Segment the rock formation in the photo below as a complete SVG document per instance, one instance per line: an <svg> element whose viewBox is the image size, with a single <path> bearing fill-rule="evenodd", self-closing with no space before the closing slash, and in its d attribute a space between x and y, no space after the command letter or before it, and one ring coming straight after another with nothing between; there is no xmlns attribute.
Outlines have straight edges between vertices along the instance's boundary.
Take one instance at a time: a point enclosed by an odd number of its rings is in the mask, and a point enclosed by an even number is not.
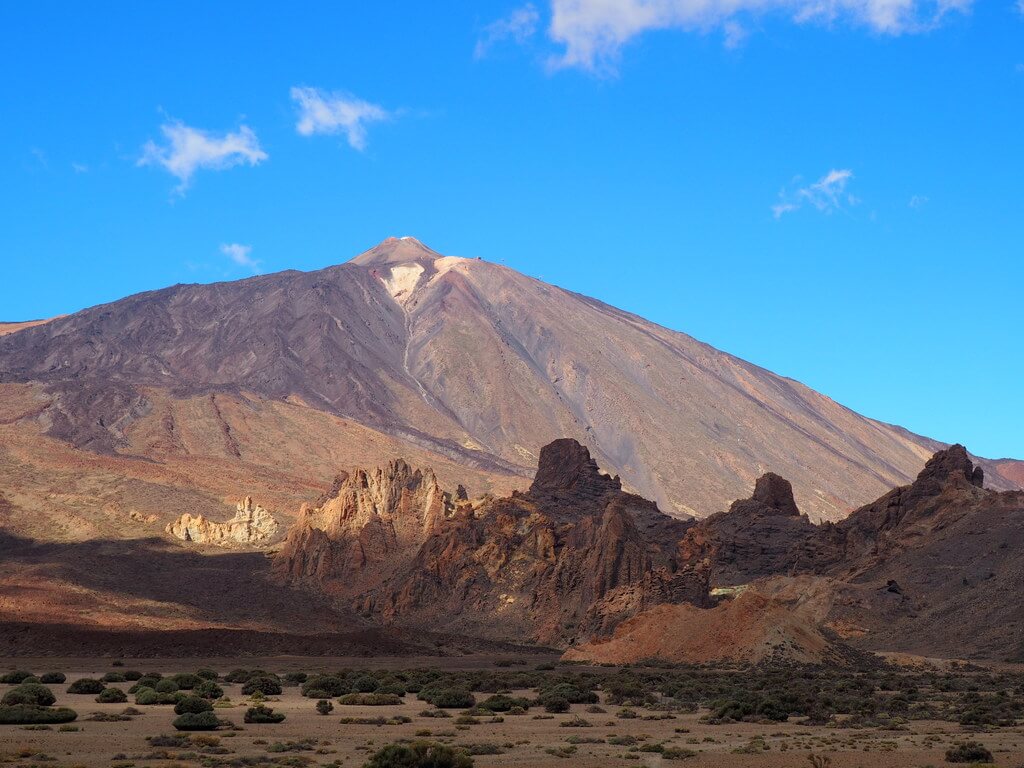
<svg viewBox="0 0 1024 768"><path fill-rule="evenodd" d="M330 493L321 498L315 507L303 507L276 560L275 567L292 580L316 584L329 594L350 595L373 587L411 557L440 523L451 517L455 507L450 495L441 489L432 470L414 470L401 458L373 471L358 470L339 479Z"/></svg>
<svg viewBox="0 0 1024 768"><path fill-rule="evenodd" d="M429 626L443 619L447 625L477 635L528 638L536 642L562 645L609 630L624 618L659 602L702 599L707 586L679 576L676 545L690 523L665 517L653 503L622 491L618 479L601 474L586 448L572 439L561 439L542 448L536 478L529 492L498 499L481 499L453 504L450 497L438 488L431 472L414 472L402 461L372 473L357 471L332 500L305 513L289 534L275 565L284 578L310 586L351 603L364 614L389 622Z"/></svg>
<svg viewBox="0 0 1024 768"><path fill-rule="evenodd" d="M214 522L201 515L192 516L186 512L165 528L168 533L182 540L201 544L258 546L270 542L278 532L279 524L270 511L254 503L251 497L247 497L236 505L236 513L234 517L223 523Z"/></svg>

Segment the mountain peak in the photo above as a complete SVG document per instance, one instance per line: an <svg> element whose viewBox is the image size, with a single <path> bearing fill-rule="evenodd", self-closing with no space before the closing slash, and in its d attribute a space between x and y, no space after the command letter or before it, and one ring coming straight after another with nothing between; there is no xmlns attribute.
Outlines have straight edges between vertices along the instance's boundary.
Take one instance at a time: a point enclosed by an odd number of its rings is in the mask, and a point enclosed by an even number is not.
<svg viewBox="0 0 1024 768"><path fill-rule="evenodd" d="M433 261L443 255L428 247L414 237L408 236L401 237L389 237L377 245L355 257L351 262L363 266L383 265L425 261Z"/></svg>

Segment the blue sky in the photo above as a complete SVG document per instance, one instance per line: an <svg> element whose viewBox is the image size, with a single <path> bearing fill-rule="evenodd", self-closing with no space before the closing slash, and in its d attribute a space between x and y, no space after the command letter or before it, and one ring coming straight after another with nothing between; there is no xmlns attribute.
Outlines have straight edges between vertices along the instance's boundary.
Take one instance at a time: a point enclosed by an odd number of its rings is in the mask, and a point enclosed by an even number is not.
<svg viewBox="0 0 1024 768"><path fill-rule="evenodd" d="M1013 1L830 0L539 0L534 2L414 3L52 3L41 1L0 6L0 175L1 320L47 317L177 282L208 282L291 268L309 270L346 260L389 235L414 235L443 253L485 257L646 316L816 388L858 411L991 456L1024 456L1022 266L1024 231L1024 15Z"/></svg>

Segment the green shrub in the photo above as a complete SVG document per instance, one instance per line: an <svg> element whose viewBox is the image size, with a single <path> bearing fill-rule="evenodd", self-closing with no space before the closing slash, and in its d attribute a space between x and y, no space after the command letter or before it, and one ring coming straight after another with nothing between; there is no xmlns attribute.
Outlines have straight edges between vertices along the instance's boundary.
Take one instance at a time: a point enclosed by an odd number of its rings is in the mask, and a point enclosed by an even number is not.
<svg viewBox="0 0 1024 768"><path fill-rule="evenodd" d="M235 669L228 673L224 678L227 683L245 683L250 677L254 676L253 672L245 669Z"/></svg>
<svg viewBox="0 0 1024 768"><path fill-rule="evenodd" d="M285 714L275 712L271 708L261 705L248 709L244 716L244 722L250 724L273 723L281 723L285 718Z"/></svg>
<svg viewBox="0 0 1024 768"><path fill-rule="evenodd" d="M137 670L127 670L122 673L126 681L137 681L143 677L143 673Z"/></svg>
<svg viewBox="0 0 1024 768"><path fill-rule="evenodd" d="M194 674L190 673L181 673L170 676L170 679L174 681L179 690L192 690L195 686L201 682L201 678Z"/></svg>
<svg viewBox="0 0 1024 768"><path fill-rule="evenodd" d="M352 685L354 692L361 693L370 693L376 691L380 684L376 678L368 675L364 675L356 678Z"/></svg>
<svg viewBox="0 0 1024 768"><path fill-rule="evenodd" d="M590 690L585 690L571 684L565 683L561 683L550 688L542 689L539 701L543 704L546 698L552 697L565 699L571 704L595 704L599 701L597 694Z"/></svg>
<svg viewBox="0 0 1024 768"><path fill-rule="evenodd" d="M384 694L389 694L396 695L401 697L405 695L407 691L405 685L397 681L389 681L385 682L382 682L376 690L377 693Z"/></svg>
<svg viewBox="0 0 1024 768"><path fill-rule="evenodd" d="M203 679L193 690L193 694L209 700L213 700L221 698L224 694L223 688L214 681L209 679Z"/></svg>
<svg viewBox="0 0 1024 768"><path fill-rule="evenodd" d="M166 694L176 693L179 689L177 684L174 680L167 678L169 679L161 679L155 684L154 689L157 693Z"/></svg>
<svg viewBox="0 0 1024 768"><path fill-rule="evenodd" d="M0 676L0 684L13 685L17 685L23 683L28 678L32 676L32 672L25 670L12 670Z"/></svg>
<svg viewBox="0 0 1024 768"><path fill-rule="evenodd" d="M282 693L282 687L279 680L275 678L267 676L258 676L251 678L244 683L241 690L243 695L251 695L258 692L264 695L278 695Z"/></svg>
<svg viewBox="0 0 1024 768"><path fill-rule="evenodd" d="M191 714L196 714L213 710L213 705L206 699L196 696L185 696L178 701L173 708L176 715Z"/></svg>
<svg viewBox="0 0 1024 768"><path fill-rule="evenodd" d="M947 750L945 757L946 761L952 763L991 763L993 759L992 753L979 742L970 741L958 744Z"/></svg>
<svg viewBox="0 0 1024 768"><path fill-rule="evenodd" d="M108 687L101 692L96 698L97 703L123 703L127 702L127 695L123 690L113 687Z"/></svg>
<svg viewBox="0 0 1024 768"><path fill-rule="evenodd" d="M68 688L68 694L90 694L95 695L101 693L106 687L104 683L100 680L86 678L82 678L73 682Z"/></svg>
<svg viewBox="0 0 1024 768"><path fill-rule="evenodd" d="M105 683L112 683L125 682L127 679L123 673L119 672L108 672L100 679Z"/></svg>
<svg viewBox="0 0 1024 768"><path fill-rule="evenodd" d="M322 699L317 702L316 707L316 711L321 715L328 715L334 708L332 702L326 699Z"/></svg>
<svg viewBox="0 0 1024 768"><path fill-rule="evenodd" d="M135 703L139 705L164 705L175 704L177 700L177 693L160 693L151 688L140 688L135 695Z"/></svg>
<svg viewBox="0 0 1024 768"><path fill-rule="evenodd" d="M202 668L196 671L195 675L203 680L210 680L214 681L218 680L219 676L215 670L208 668Z"/></svg>
<svg viewBox="0 0 1024 768"><path fill-rule="evenodd" d="M212 711L203 711L199 712L187 712L179 716L172 721L172 724L175 729L181 731L205 731L214 730L220 725L220 721Z"/></svg>
<svg viewBox="0 0 1024 768"><path fill-rule="evenodd" d="M66 675L60 672L47 672L40 676L40 682L44 684L62 684L66 682Z"/></svg>
<svg viewBox="0 0 1024 768"><path fill-rule="evenodd" d="M425 700L439 708L448 709L456 708L461 709L473 707L476 703L475 698L470 692L463 689L453 688L446 688L430 692ZM421 690L421 697L423 693Z"/></svg>
<svg viewBox="0 0 1024 768"><path fill-rule="evenodd" d="M128 693L133 695L143 688L150 688L155 690L157 684L160 682L161 678L155 675L144 675L136 681L133 686L129 688Z"/></svg>
<svg viewBox="0 0 1024 768"><path fill-rule="evenodd" d="M518 707L524 711L530 707L531 703L528 699L517 697L514 698L503 694L497 694L490 697L476 706L494 712L507 712L514 708Z"/></svg>
<svg viewBox="0 0 1024 768"><path fill-rule="evenodd" d="M349 693L351 689L347 682L338 677L330 675L314 675L304 682L301 689L302 695L311 698L334 698Z"/></svg>
<svg viewBox="0 0 1024 768"><path fill-rule="evenodd" d="M546 712L551 713L561 713L568 712L570 708L570 702L566 699L561 697L551 696L545 698L543 701L543 706Z"/></svg>
<svg viewBox="0 0 1024 768"><path fill-rule="evenodd" d="M20 704L9 706L0 706L0 724L26 725L37 724L54 724L70 722L77 718L77 713L67 708L40 707L31 705Z"/></svg>
<svg viewBox="0 0 1024 768"><path fill-rule="evenodd" d="M375 706L397 705L402 703L403 699L399 696L392 694L368 693L350 693L339 698L339 703L343 705L352 705Z"/></svg>
<svg viewBox="0 0 1024 768"><path fill-rule="evenodd" d="M366 764L364 768L473 768L473 760L465 752L437 743L420 741L409 744L390 744L377 751Z"/></svg>
<svg viewBox="0 0 1024 768"><path fill-rule="evenodd" d="M290 672L285 674L284 679L284 683L289 686L298 685L305 683L308 677L305 672Z"/></svg>
<svg viewBox="0 0 1024 768"><path fill-rule="evenodd" d="M8 706L19 705L26 705L44 707L52 705L56 700L54 695L50 689L40 684L22 683L8 691L0 701L0 705Z"/></svg>

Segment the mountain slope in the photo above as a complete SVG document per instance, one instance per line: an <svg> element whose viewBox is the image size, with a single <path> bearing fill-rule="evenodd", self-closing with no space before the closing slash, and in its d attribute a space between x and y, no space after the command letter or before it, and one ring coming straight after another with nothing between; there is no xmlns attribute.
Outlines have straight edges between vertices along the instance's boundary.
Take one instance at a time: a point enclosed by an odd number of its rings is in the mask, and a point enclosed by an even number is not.
<svg viewBox="0 0 1024 768"><path fill-rule="evenodd" d="M303 484L324 489L335 473L320 460L301 459L305 429L291 419L317 423L316 438L328 442L337 421L380 446L379 454L340 466L382 464L400 453L447 474L440 464L469 468L472 492L524 486L542 445L565 435L577 439L629 489L654 500L669 514L705 516L724 508L768 468L791 479L800 507L816 519L839 519L855 506L914 476L936 443L866 418L801 385L635 316L484 261L441 256L411 238L388 240L348 263L311 273L284 272L231 283L176 286L127 298L0 337L0 380L16 398L36 397L40 407L10 423L98 454L201 464L212 455L222 464L245 464L274 440L296 460L286 465L264 455L257 463L302 478ZM235 488L232 501L275 489ZM990 482L997 488L1015 485L989 468ZM238 420L247 420L250 434L242 434ZM202 424L204 437L187 440Z"/></svg>

